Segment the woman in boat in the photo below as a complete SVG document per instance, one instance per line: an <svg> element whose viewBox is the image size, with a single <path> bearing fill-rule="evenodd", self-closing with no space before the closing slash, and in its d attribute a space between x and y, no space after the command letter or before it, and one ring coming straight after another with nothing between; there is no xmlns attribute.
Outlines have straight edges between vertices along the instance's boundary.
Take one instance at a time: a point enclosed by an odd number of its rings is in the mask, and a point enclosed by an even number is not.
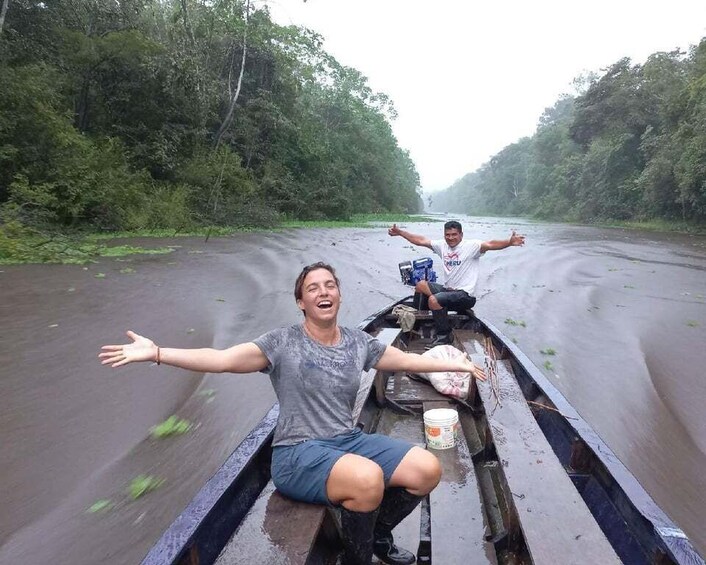
<svg viewBox="0 0 706 565"><path fill-rule="evenodd" d="M280 412L273 440L272 480L281 493L297 500L341 507L345 564L369 565L373 553L386 564L405 565L415 562L415 554L394 545L392 531L440 481L440 464L433 454L409 443L382 435L364 433L355 425L353 411L362 372L373 367L380 370L417 372L464 371L483 381L485 374L465 356L455 360L433 359L387 346L361 330L337 326L337 317L341 300L339 281L331 265L319 262L304 268L296 280L294 292L297 304L304 314L304 323L271 331L250 342L237 345L224 350L162 348L147 338L128 330L132 344L102 346L102 364L118 367L134 362L155 362L200 372L250 373L260 371L269 374L280 405Z"/></svg>

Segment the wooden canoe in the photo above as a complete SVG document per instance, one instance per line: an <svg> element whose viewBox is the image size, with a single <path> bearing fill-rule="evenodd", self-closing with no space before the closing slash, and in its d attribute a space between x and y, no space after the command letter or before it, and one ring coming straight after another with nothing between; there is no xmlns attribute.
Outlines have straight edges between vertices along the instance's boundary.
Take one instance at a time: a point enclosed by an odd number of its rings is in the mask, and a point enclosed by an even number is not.
<svg viewBox="0 0 706 565"><path fill-rule="evenodd" d="M429 385L402 373L388 374L374 370L363 374L356 410L359 425L366 431L390 434L424 446L423 412L431 408L450 407L458 411L461 430L454 448L434 451L443 465L443 480L418 509L395 530L396 541L417 553L417 563L440 565L487 564L705 564L683 531L661 510L616 456L564 397L511 341L491 324L470 312L451 314L456 346L474 356L474 360L485 364L491 377L486 383L473 384L467 401L456 401L438 393ZM270 479L271 441L279 410L276 404L201 490L145 557L142 565L232 565L241 564L293 565L334 564L341 547L336 510L289 500L276 491ZM435 335L430 312L417 311L414 330L404 334L391 310L398 304L412 305L411 296L384 309L363 321L359 327L386 343L411 352L423 352Z"/></svg>

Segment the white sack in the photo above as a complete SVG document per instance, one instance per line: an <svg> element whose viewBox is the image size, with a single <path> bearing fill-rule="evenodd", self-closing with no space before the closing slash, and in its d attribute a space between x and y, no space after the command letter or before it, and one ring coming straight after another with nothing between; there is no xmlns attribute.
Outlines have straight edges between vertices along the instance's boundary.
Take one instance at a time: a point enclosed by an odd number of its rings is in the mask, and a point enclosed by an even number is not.
<svg viewBox="0 0 706 565"><path fill-rule="evenodd" d="M442 394L456 398L463 399L467 399L469 393L471 378L471 374L467 372L456 372L451 371L447 372L419 373L419 376L430 382L435 389ZM421 355L437 359L454 359L460 357L465 357L466 353L450 345L440 345L434 347Z"/></svg>

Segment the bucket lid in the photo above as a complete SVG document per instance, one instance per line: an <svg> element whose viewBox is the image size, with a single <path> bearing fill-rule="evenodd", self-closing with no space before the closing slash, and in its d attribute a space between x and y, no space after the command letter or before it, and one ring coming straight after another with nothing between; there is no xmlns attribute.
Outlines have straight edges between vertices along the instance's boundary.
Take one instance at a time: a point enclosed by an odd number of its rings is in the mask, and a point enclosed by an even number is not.
<svg viewBox="0 0 706 565"><path fill-rule="evenodd" d="M438 408L425 411L423 416L425 422L440 422L453 421L458 419L458 413L455 409L442 408Z"/></svg>

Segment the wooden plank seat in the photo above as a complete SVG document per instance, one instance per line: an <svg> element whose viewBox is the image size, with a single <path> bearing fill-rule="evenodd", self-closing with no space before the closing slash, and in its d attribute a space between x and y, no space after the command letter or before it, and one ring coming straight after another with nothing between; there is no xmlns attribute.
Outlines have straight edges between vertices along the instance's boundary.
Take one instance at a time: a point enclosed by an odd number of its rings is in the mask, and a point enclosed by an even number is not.
<svg viewBox="0 0 706 565"><path fill-rule="evenodd" d="M514 377L509 362L498 360L495 365L500 402L496 400L490 381L478 383L478 392L483 404L500 465L510 493L509 499L514 505L523 537L533 564L549 564L576 565L589 563L616 564L620 561L540 429ZM484 347L476 338L476 334L457 330L456 335L468 353L484 352Z"/></svg>
<svg viewBox="0 0 706 565"><path fill-rule="evenodd" d="M336 552L335 521L325 506L304 503L290 499L280 494L270 480L216 561L217 565L250 565L257 564L280 565L301 565L324 562L329 556L327 552ZM363 403L373 384L377 371L371 370L361 375L361 385L354 410L355 419L361 424ZM375 337L387 345L393 345L401 330L384 328ZM318 537L323 543L316 543Z"/></svg>
<svg viewBox="0 0 706 565"><path fill-rule="evenodd" d="M395 374L387 381L386 388L386 395L387 399L401 405L417 405L426 402L447 400L448 398L435 390L429 382L410 378L407 374L400 372Z"/></svg>
<svg viewBox="0 0 706 565"><path fill-rule="evenodd" d="M472 310L468 310L459 312L449 311L450 317L459 319L461 321L467 321L473 314ZM424 321L433 319L432 310L417 310L414 314L416 320ZM391 322L396 322L398 318L395 314L387 314L385 317L386 321Z"/></svg>

